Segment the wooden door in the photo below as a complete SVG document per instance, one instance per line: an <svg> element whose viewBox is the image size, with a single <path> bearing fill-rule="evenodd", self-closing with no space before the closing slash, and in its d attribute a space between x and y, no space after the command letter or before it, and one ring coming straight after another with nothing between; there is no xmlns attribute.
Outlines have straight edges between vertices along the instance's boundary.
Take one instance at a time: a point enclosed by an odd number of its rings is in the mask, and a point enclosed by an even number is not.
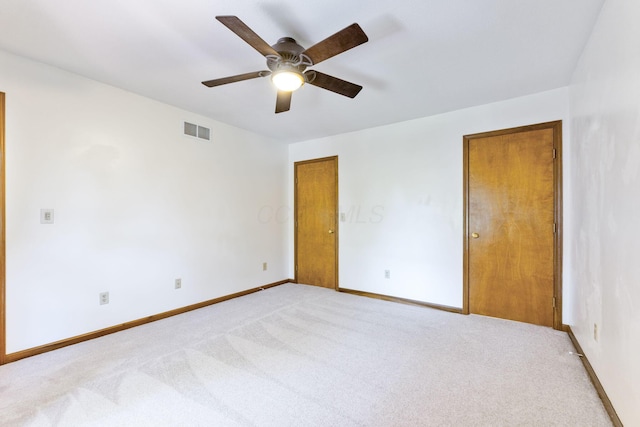
<svg viewBox="0 0 640 427"><path fill-rule="evenodd" d="M295 282L319 286L334 289L338 289L338 237L337 222L338 208L337 175L337 157L332 157L300 162L296 162L294 167L295 185Z"/></svg>
<svg viewBox="0 0 640 427"><path fill-rule="evenodd" d="M469 136L465 137L465 185L466 225L465 246L467 277L466 284L467 312L547 326L561 327L559 283L559 274L556 265L559 249L558 237L559 217L559 176L558 159L561 122L545 124Z"/></svg>

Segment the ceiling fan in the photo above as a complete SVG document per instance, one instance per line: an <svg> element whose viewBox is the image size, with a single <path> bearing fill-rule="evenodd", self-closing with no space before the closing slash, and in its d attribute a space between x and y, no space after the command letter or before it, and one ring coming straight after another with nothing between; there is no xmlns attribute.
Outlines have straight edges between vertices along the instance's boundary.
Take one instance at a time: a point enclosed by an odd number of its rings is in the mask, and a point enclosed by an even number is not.
<svg viewBox="0 0 640 427"><path fill-rule="evenodd" d="M219 21L265 57L268 70L252 72L202 82L205 86L212 87L255 78L271 76L272 81L278 89L275 114L290 110L292 92L306 83L352 98L360 92L362 86L307 68L355 47L368 41L368 38L359 25L355 23L341 30L307 49L303 48L292 37L282 37L272 47L268 44L236 16L215 16Z"/></svg>

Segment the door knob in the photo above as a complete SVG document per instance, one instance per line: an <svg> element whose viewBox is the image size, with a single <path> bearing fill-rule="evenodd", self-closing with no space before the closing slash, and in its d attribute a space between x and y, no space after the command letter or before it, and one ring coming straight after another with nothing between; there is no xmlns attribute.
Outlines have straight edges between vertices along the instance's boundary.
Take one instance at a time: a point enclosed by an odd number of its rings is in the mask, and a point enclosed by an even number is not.
<svg viewBox="0 0 640 427"><path fill-rule="evenodd" d="M471 234L472 238L476 239L479 238L479 234L475 232Z"/></svg>
<svg viewBox="0 0 640 427"><path fill-rule="evenodd" d="M329 234L333 234L334 232L334 230L329 230L328 232Z"/></svg>

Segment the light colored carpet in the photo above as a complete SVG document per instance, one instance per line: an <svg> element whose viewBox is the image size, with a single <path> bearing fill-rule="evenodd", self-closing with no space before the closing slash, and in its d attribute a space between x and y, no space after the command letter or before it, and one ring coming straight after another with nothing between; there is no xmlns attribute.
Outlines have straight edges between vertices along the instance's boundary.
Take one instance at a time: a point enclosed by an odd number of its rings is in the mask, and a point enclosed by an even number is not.
<svg viewBox="0 0 640 427"><path fill-rule="evenodd" d="M4 426L476 426L611 426L603 407L565 333L531 325L478 316L467 316L350 295L310 286L287 284L164 320L12 363L0 367L0 424Z"/></svg>

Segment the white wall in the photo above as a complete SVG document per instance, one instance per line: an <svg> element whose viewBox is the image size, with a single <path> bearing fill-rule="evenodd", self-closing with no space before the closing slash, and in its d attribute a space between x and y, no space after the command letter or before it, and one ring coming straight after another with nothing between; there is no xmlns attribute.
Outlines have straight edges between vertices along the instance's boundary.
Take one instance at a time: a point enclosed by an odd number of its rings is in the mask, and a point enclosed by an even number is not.
<svg viewBox="0 0 640 427"><path fill-rule="evenodd" d="M454 307L462 308L463 216L463 135L563 119L568 118L568 89L558 89L544 93L421 119L290 145L289 154L289 204L293 207L293 162L333 155L339 155L339 197L340 211L346 213L346 221L339 224L339 282L341 287L405 298ZM290 261L289 274L293 275L293 235L289 234ZM391 270L391 279L384 279L385 269ZM565 127L564 145L569 143Z"/></svg>
<svg viewBox="0 0 640 427"><path fill-rule="evenodd" d="M7 353L14 352L288 278L286 224L271 217L271 208L286 204L287 147L276 142L166 105L41 64L0 52L0 91L6 92L7 322ZM182 136L182 122L186 120L212 128L212 143ZM55 224L39 224L40 208L55 208ZM100 307L97 296L103 291L110 291L110 303ZM182 290L174 290L174 278L182 278ZM268 262L268 271L262 272L262 262Z"/></svg>
<svg viewBox="0 0 640 427"><path fill-rule="evenodd" d="M568 247L568 255L573 258L572 267L576 285L569 299L574 305L575 318L571 326L621 419L625 425L640 425L640 303L640 196L640 25L640 2L633 0L607 0L573 77L571 88L571 129L574 140L570 155L573 168L570 176L571 196L574 212L570 222L574 238ZM594 324L598 326L598 339L594 339Z"/></svg>

